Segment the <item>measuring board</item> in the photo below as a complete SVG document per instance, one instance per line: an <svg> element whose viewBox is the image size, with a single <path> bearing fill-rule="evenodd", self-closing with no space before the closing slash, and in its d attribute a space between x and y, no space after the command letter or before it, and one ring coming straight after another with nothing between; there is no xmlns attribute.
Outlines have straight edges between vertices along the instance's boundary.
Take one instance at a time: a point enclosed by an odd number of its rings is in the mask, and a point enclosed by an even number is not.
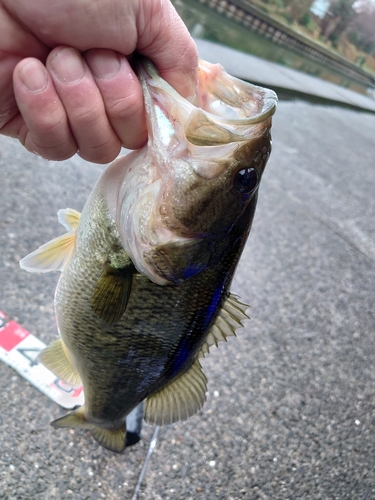
<svg viewBox="0 0 375 500"><path fill-rule="evenodd" d="M56 403L66 409L70 409L80 406L84 403L84 398L83 387L74 387L70 386L57 377L38 361L38 354L44 349L45 344L13 320L7 317L4 313L0 311L0 359L15 370L35 387Z"/></svg>

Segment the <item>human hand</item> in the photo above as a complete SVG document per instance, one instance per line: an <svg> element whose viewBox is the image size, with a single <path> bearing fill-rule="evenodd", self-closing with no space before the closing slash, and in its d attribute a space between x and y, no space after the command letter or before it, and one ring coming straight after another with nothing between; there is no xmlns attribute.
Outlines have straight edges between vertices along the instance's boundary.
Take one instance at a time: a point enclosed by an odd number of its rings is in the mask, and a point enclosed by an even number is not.
<svg viewBox="0 0 375 500"><path fill-rule="evenodd" d="M117 156L122 145L133 150L143 146L147 137L142 90L139 82L131 67L128 57L135 51L148 57L153 61L161 75L185 97L194 93L198 60L196 47L182 21L168 0L32 0L0 0L0 126L0 133L17 138L29 150L49 159L60 160L68 158L78 152L84 159L99 163L109 162Z"/></svg>

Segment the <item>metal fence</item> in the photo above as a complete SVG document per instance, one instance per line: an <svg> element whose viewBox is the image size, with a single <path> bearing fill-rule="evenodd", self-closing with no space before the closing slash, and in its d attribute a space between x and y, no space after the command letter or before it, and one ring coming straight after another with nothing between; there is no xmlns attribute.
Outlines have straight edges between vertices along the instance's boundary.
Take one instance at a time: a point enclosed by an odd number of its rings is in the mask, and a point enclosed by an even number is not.
<svg viewBox="0 0 375 500"><path fill-rule="evenodd" d="M305 56L314 61L334 69L342 74L355 80L367 86L375 87L375 77L358 66L335 53L302 35L294 31L281 23L271 18L266 14L253 6L242 0L199 0L199 2L232 20L236 21L247 28L264 36L277 44L301 53Z"/></svg>

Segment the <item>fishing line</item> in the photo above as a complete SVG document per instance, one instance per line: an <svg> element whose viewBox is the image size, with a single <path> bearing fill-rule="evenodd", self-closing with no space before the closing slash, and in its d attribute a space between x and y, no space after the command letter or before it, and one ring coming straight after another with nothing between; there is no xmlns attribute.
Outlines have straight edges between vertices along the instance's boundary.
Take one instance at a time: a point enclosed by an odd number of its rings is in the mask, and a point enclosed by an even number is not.
<svg viewBox="0 0 375 500"><path fill-rule="evenodd" d="M146 470L151 457L155 448L157 441L158 435L160 430L160 426L156 426L152 437L146 457L144 461L143 466L138 479L133 495L131 500L137 500L139 492L140 492L141 484L145 476Z"/></svg>

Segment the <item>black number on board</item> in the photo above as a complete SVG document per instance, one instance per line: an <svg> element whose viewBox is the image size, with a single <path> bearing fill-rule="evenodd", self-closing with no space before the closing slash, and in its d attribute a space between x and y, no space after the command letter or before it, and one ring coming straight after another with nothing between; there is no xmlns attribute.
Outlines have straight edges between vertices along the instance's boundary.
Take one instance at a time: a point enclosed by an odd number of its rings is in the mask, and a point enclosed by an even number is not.
<svg viewBox="0 0 375 500"><path fill-rule="evenodd" d="M17 348L17 351L27 359L30 361L30 365L31 367L37 365L39 362L37 357L39 353L40 353L42 349L40 348Z"/></svg>
<svg viewBox="0 0 375 500"><path fill-rule="evenodd" d="M57 378L54 382L54 385L66 393L72 393L74 390L75 389L71 386L67 384L60 379Z"/></svg>

